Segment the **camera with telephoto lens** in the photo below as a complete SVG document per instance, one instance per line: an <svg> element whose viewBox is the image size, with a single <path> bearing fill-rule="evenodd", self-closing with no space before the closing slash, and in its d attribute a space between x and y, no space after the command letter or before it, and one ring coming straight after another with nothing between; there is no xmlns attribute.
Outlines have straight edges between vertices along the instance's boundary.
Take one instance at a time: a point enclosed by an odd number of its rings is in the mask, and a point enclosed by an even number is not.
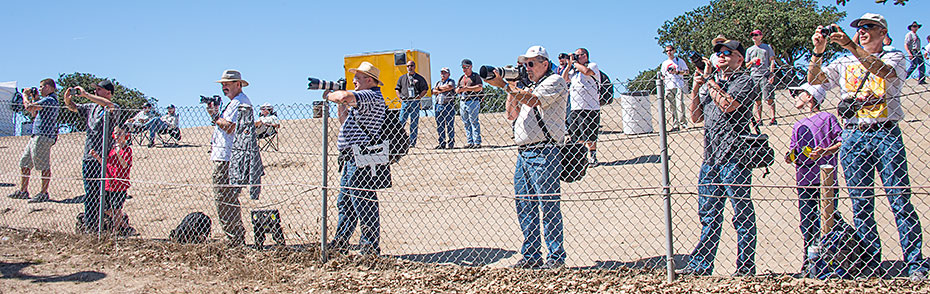
<svg viewBox="0 0 930 294"><path fill-rule="evenodd" d="M203 104L208 104L217 105L215 106L221 105L222 100L220 96L218 95L214 95L211 97L200 95L200 103Z"/></svg>
<svg viewBox="0 0 930 294"><path fill-rule="evenodd" d="M345 78L341 78L335 82L322 80L314 77L309 77L308 80L309 81L308 86L308 90L328 90L332 91L339 90L346 90L346 85L347 83Z"/></svg>
<svg viewBox="0 0 930 294"><path fill-rule="evenodd" d="M479 75L483 80L488 80L496 78L495 70L499 71L503 79L509 81L516 81L527 80L528 78L526 67L522 65L515 67L509 65L504 67L498 68L492 66L486 65L482 65L479 71Z"/></svg>
<svg viewBox="0 0 930 294"><path fill-rule="evenodd" d="M38 89L36 87L32 87L23 90L24 94L28 97L38 97L39 95Z"/></svg>
<svg viewBox="0 0 930 294"><path fill-rule="evenodd" d="M829 38L829 37L832 33L839 32L839 28L836 27L832 25L827 25L822 27L820 31L821 35L825 38Z"/></svg>
<svg viewBox="0 0 930 294"><path fill-rule="evenodd" d="M691 63L700 71L703 72L705 68L705 64L702 57L699 53L695 52L691 54L689 58Z"/></svg>

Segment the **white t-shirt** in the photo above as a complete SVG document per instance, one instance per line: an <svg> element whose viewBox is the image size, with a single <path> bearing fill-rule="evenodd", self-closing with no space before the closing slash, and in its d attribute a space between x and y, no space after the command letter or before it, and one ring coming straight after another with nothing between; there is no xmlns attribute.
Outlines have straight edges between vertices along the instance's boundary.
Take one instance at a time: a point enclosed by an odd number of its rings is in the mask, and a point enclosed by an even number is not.
<svg viewBox="0 0 930 294"><path fill-rule="evenodd" d="M662 63L660 69L662 74L666 89L687 88L683 78L681 74L672 74L671 70L685 71L689 69L685 61L680 58L676 57L674 61L667 59Z"/></svg>
<svg viewBox="0 0 930 294"><path fill-rule="evenodd" d="M570 100L570 106L572 110L600 110L600 96L598 90L598 85L600 82L600 72L597 64L593 62L590 62L585 66L596 73L592 76L585 75L575 70L574 67L570 67Z"/></svg>
<svg viewBox="0 0 930 294"><path fill-rule="evenodd" d="M211 142L212 142L211 160L216 161L229 161L234 140L234 133L227 133L219 128L218 126L215 126ZM251 102L247 96L243 93L240 93L225 106L221 111L220 117L230 122L236 123L239 115L238 108L241 105L247 105L251 106Z"/></svg>
<svg viewBox="0 0 930 294"><path fill-rule="evenodd" d="M914 32L910 31L908 31L905 37L905 50L910 50L912 54L916 54L920 49L920 39Z"/></svg>
<svg viewBox="0 0 930 294"><path fill-rule="evenodd" d="M868 124L887 121L900 121L905 117L900 101L900 97L906 71L907 61L903 52L897 50L885 53L881 58L884 63L893 68L896 74L896 78L884 79L873 74L869 74L867 83L862 87L857 96L861 100L879 102L874 105L868 106L859 111L856 117L846 120L847 124ZM823 72L827 75L829 82L824 86L827 89L839 86L843 93L841 99L853 96L859 87L859 80L867 73L856 57L846 55L835 60L823 68ZM877 56L882 53L871 54Z"/></svg>
<svg viewBox="0 0 930 294"><path fill-rule="evenodd" d="M566 131L565 123L566 111L565 105L568 98L568 86L566 81L560 76L553 74L544 79L541 83L533 88L532 93L539 99L540 103L538 107L542 111L540 115L551 137L556 143L561 144L564 139ZM524 104L520 104L520 112L514 123L514 140L517 145L523 145L535 143L546 140L546 136L540 127L536 119L535 112L536 107L531 107Z"/></svg>

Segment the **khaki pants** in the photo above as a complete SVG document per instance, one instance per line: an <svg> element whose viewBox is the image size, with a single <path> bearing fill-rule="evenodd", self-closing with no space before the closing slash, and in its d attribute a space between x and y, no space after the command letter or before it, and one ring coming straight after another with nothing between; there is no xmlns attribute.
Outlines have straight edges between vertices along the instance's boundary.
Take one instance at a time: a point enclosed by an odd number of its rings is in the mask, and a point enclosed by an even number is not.
<svg viewBox="0 0 930 294"><path fill-rule="evenodd" d="M668 112L672 120L671 128L676 128L680 127L683 128L687 127L689 119L688 105L689 103L687 96L688 92L686 89L678 88L667 88L665 91L666 107L668 108Z"/></svg>
<svg viewBox="0 0 930 294"><path fill-rule="evenodd" d="M229 161L214 161L214 169L212 177L214 186L213 188L217 210L219 220L222 226L227 238L232 244L237 245L244 244L244 232L245 232L241 218L241 208L238 198L241 188L235 187L227 187L229 180L229 176L228 172L229 166Z"/></svg>

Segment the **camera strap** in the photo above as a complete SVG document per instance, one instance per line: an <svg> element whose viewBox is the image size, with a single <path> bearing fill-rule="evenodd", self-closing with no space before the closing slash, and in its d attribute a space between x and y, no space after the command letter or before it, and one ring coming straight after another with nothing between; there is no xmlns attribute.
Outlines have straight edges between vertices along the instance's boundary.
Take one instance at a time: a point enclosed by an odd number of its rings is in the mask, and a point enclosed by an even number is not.
<svg viewBox="0 0 930 294"><path fill-rule="evenodd" d="M868 82L868 79L871 73L867 68L866 71L864 75L860 78L860 82L853 96L853 99L858 99L858 94L866 83ZM879 54L878 58L880 62L883 56L887 51L883 51ZM884 97L881 98L884 99Z"/></svg>

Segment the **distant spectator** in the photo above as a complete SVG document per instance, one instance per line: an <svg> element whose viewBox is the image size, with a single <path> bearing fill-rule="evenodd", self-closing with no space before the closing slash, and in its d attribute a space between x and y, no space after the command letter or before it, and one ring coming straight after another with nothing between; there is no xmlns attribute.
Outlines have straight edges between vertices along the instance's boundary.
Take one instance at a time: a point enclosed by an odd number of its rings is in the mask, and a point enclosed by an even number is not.
<svg viewBox="0 0 930 294"><path fill-rule="evenodd" d="M918 72L918 84L926 84L926 81L924 65L924 59L920 52L921 48L920 39L917 34L918 29L923 26L915 21L907 27L909 31L906 35L905 40L905 52L910 62L910 66L907 71L905 78L909 78L915 70Z"/></svg>
<svg viewBox="0 0 930 294"><path fill-rule="evenodd" d="M230 163L233 146L235 142L235 132L240 112L238 108L243 105L251 107L251 101L241 90L250 84L242 79L240 71L233 70L226 70L217 82L221 84L222 91L230 100L222 110L218 109L219 105L208 104L206 109L215 126L212 137L211 161L213 162L213 171L212 175L213 189L217 210L217 214L230 246L241 246L245 244L244 236L245 232L241 217L241 206L238 198L242 188L230 186Z"/></svg>
<svg viewBox="0 0 930 294"><path fill-rule="evenodd" d="M100 180L104 175L102 166L92 155L91 150L100 154L108 154L112 144L104 144L104 140L111 140L118 116L119 106L112 102L115 85L108 79L95 84L94 94L89 93L80 86L66 89L64 101L66 106L70 111L75 112L86 120L86 136L82 167L82 176L84 180L84 209L81 231L87 233L97 232L100 228L98 224L101 194L104 190L104 181ZM73 96L79 96L90 100L92 102L78 105L74 103Z"/></svg>
<svg viewBox="0 0 930 294"><path fill-rule="evenodd" d="M686 96L689 92L683 76L689 74L689 69L686 62L675 55L676 49L670 45L666 45L664 52L669 58L662 62L660 69L663 76L664 87L665 91L664 96L668 110L672 118L672 129L687 129L688 125L687 123L688 117Z"/></svg>
<svg viewBox="0 0 930 294"><path fill-rule="evenodd" d="M862 46L856 45L838 26L833 25L838 31L831 34L826 38L820 34L822 27L818 27L811 37L814 46L807 77L809 83L814 85L823 84L828 88L836 86L843 92L842 99L858 101L864 105L861 111L840 111L844 118L843 143L840 149L840 158L847 186L858 187L849 189L854 226L863 249L862 259L864 263L861 271L851 274L858 277L880 277L884 275L882 264L882 248L875 216L874 175L877 169L887 195L882 197L886 199L894 216L904 260L907 264L907 272L912 280L922 281L927 278L928 266L922 255L922 228L919 217L911 201L911 194L908 161L902 131L897 123L905 118L901 98L906 72L905 54L900 51L886 52L882 50L882 38L887 32L887 22L881 14L867 13L851 22L851 26L857 29ZM823 56L828 42L832 42L849 51L851 55L841 57L823 66Z"/></svg>
<svg viewBox="0 0 930 294"><path fill-rule="evenodd" d="M47 78L41 81L38 94L31 90L24 91L23 104L25 111L34 116L32 135L24 150L20 160L21 176L20 189L7 196L16 199L28 199L30 203L35 203L49 200L48 189L51 177L50 149L57 142L58 128L58 117L60 109L56 93L57 89L54 79ZM33 168L41 172L41 191L29 200L28 185L31 172Z"/></svg>
<svg viewBox="0 0 930 294"><path fill-rule="evenodd" d="M821 183L820 172L820 166L826 164L837 167L837 154L841 144L841 135L842 129L837 118L832 114L821 110L821 105L827 93L821 85L811 85L806 83L798 87L788 88L797 91L795 107L801 110L810 112L810 116L802 119L794 124L788 153L785 158L786 162L795 166L796 170L796 184L802 188L797 188L799 198L800 230L803 240L803 248L809 248L820 238L820 220L819 201L821 197L820 187ZM809 260L806 255L806 250L801 250L801 255L803 262L801 273L807 272L809 268ZM832 178L836 177L836 168Z"/></svg>
<svg viewBox="0 0 930 294"><path fill-rule="evenodd" d="M256 138L257 139L265 138L273 135L277 133L277 129L280 127L280 123L276 113L271 105L267 103L265 103L260 106L260 112L259 117L254 124L256 128L255 130Z"/></svg>
<svg viewBox="0 0 930 294"><path fill-rule="evenodd" d="M455 81L450 78L450 69L444 66L441 70L441 78L433 89L433 93L436 100L436 104L435 108L437 125L438 140L438 144L434 149L454 149L454 122L455 112L454 105L455 97L454 93L455 85Z"/></svg>
<svg viewBox="0 0 930 294"><path fill-rule="evenodd" d="M460 114L463 121L467 143L464 148L480 148L482 143L479 116L481 106L483 83L479 75L472 71L472 61L468 59L463 59L461 63L463 71L463 75L459 80L455 92L461 96L461 109Z"/></svg>
<svg viewBox="0 0 930 294"><path fill-rule="evenodd" d="M416 72L416 65L413 60L406 62L407 74L399 76L395 90L398 96L402 101L402 109L400 115L400 124L406 124L409 118L410 124L410 135L409 144L410 148L415 147L418 134L418 125L420 113L420 99L426 95L429 89L429 84L423 76Z"/></svg>
<svg viewBox="0 0 930 294"><path fill-rule="evenodd" d="M775 52L769 44L762 43L763 33L758 29L751 32L750 35L754 45L746 49L746 65L750 70L750 75L754 80L754 84L758 87L761 94L758 101L755 102L755 108L757 124L761 125L763 120L762 109L763 99L769 108L771 116L770 125L777 125L774 96L775 71Z"/></svg>
<svg viewBox="0 0 930 294"><path fill-rule="evenodd" d="M746 51L738 41L731 40L714 45L713 50L718 57L717 64L711 65L719 70L710 76L697 75L694 79L689 109L693 123L704 122L704 154L698 177L698 214L702 229L697 244L692 252L687 266L677 272L689 275L712 275L722 227L724 205L729 198L733 208L733 225L736 230L737 242L736 270L733 276L745 276L754 275L757 234L754 206L751 197L751 184L752 171L743 164L745 146L741 142L738 136L749 134L753 119L751 109L758 93L751 77L741 70Z"/></svg>
<svg viewBox="0 0 930 294"><path fill-rule="evenodd" d="M160 132L167 130L178 129L179 118L176 113L176 109L174 105L169 105L166 109L167 113L160 117L155 117L148 120L144 125L144 129L148 130L150 139L148 147L154 146L155 136Z"/></svg>
<svg viewBox="0 0 930 294"><path fill-rule="evenodd" d="M143 105L140 111L138 112L131 118L126 121L127 127L131 127L130 132L138 132L144 130L144 126L153 119L158 117L158 113L153 110L153 105L147 101Z"/></svg>
<svg viewBox="0 0 930 294"><path fill-rule="evenodd" d="M897 49L893 46L892 45L893 40L892 39L888 34L886 34L883 40L883 45L882 50L887 51L893 51Z"/></svg>
<svg viewBox="0 0 930 294"><path fill-rule="evenodd" d="M562 77L565 81L570 83L569 88L570 111L567 117L569 135L572 141L584 143L589 150L589 163L592 167L597 165L597 141L600 128L600 95L598 89L600 82L600 71L596 63L590 62L588 50L584 48L578 48L572 55L571 65L562 73Z"/></svg>
<svg viewBox="0 0 930 294"><path fill-rule="evenodd" d="M139 235L135 229L129 225L128 217L122 210L124 203L128 197L127 191L131 184L129 180L132 166L132 150L128 143L129 139L129 134L125 129L118 126L114 130L113 137L114 141L106 159L107 178L105 181L105 194L103 204L104 213L109 217L112 222L111 230L116 234L120 236L134 236ZM98 162L103 163L103 158L94 150L90 150L91 154Z"/></svg>
<svg viewBox="0 0 930 294"><path fill-rule="evenodd" d="M923 52L925 60L930 59L930 35L928 35L927 38L927 44L923 49L924 52Z"/></svg>

